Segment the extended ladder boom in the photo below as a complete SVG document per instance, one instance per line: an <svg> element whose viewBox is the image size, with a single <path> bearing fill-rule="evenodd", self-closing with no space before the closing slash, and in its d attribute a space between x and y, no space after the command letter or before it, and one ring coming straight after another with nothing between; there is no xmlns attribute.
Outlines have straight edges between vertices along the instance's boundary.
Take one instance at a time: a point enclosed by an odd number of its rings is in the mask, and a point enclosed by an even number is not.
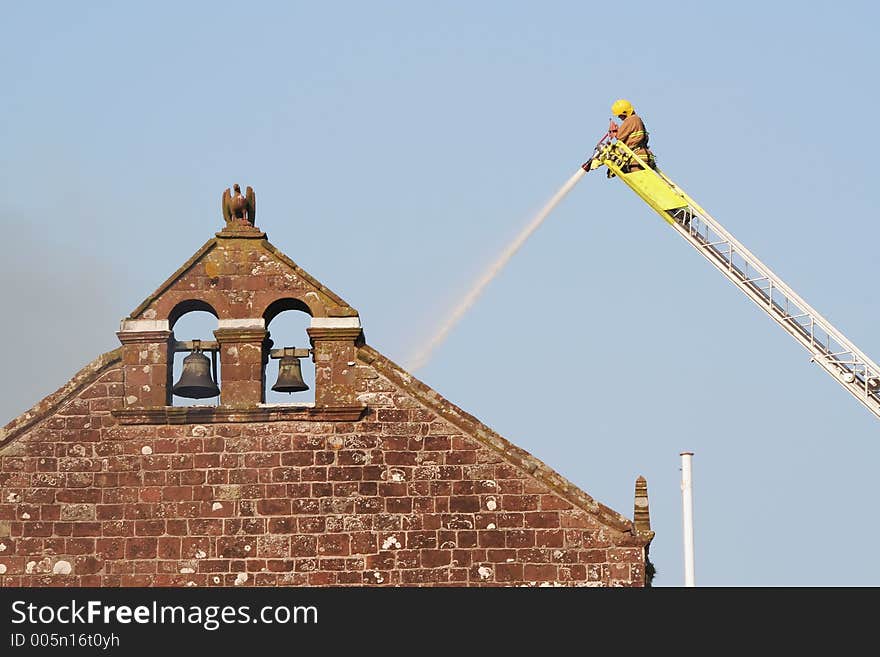
<svg viewBox="0 0 880 657"><path fill-rule="evenodd" d="M700 253L810 353L812 361L817 363L876 416L880 419L880 368L829 322L809 305L660 170L653 170L624 144L619 142L603 141L598 146L592 159L593 167L604 165L634 191ZM624 169L631 162L638 162L642 169L624 174Z"/></svg>

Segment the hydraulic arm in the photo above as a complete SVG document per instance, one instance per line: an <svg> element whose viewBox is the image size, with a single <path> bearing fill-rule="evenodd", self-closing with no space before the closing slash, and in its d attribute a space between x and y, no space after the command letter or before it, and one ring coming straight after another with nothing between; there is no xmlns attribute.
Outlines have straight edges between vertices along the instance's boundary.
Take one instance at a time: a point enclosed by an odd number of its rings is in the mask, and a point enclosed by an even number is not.
<svg viewBox="0 0 880 657"><path fill-rule="evenodd" d="M829 322L809 305L659 169L653 169L624 144L613 140L611 132L599 142L591 159L582 166L587 171L606 165L609 174L619 178L666 221L693 247L811 354L811 361L816 362L842 386L876 416L880 418L880 368ZM633 162L643 168L627 172Z"/></svg>

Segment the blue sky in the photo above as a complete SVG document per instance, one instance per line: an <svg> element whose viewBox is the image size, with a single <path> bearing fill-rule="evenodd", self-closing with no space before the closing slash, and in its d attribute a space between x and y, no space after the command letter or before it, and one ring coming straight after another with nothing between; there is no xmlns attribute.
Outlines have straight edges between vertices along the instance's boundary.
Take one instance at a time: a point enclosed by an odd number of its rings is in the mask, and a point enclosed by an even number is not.
<svg viewBox="0 0 880 657"><path fill-rule="evenodd" d="M659 165L735 236L875 361L880 358L875 253L879 230L873 194L877 136L869 118L877 98L874 39L879 10L871 2L793 3L376 2L368 3L18 3L5 8L4 92L0 98L0 220L6 245L1 271L7 284L0 338L7 347L0 404L3 424L61 385L96 355L117 346L117 323L221 227L221 192L236 181L257 190L258 222L276 246L360 311L368 343L402 363L433 333L482 271L587 157L606 127L612 100L627 97L646 121ZM809 356L623 186L599 173L583 179L489 287L418 377L614 509L631 517L635 477L648 478L658 587L683 583L679 452L693 450L696 584L724 586L880 586L870 549L880 538L873 518L879 421L808 360ZM302 343L304 321L293 319L285 331Z"/></svg>

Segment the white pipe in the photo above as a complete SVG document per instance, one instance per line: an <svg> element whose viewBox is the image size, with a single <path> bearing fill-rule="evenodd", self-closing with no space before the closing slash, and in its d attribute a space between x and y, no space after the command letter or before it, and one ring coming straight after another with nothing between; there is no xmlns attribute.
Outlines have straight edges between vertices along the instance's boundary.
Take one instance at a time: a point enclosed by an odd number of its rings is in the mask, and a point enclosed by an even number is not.
<svg viewBox="0 0 880 657"><path fill-rule="evenodd" d="M692 484L692 460L693 452L680 452L682 479L681 483L683 512L684 571L685 587L695 587L694 563L693 503Z"/></svg>

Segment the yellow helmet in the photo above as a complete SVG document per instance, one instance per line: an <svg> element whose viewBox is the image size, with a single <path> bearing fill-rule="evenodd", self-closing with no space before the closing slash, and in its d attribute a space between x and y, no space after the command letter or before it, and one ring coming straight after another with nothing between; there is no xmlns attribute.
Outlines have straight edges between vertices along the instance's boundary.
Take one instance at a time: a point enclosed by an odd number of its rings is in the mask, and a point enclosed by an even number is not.
<svg viewBox="0 0 880 657"><path fill-rule="evenodd" d="M618 99L612 104L611 111L614 116L618 116L623 115L628 117L634 113L634 109L632 105L628 100L622 99Z"/></svg>

